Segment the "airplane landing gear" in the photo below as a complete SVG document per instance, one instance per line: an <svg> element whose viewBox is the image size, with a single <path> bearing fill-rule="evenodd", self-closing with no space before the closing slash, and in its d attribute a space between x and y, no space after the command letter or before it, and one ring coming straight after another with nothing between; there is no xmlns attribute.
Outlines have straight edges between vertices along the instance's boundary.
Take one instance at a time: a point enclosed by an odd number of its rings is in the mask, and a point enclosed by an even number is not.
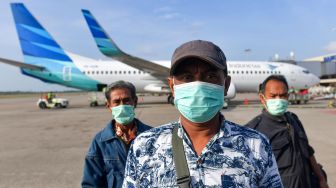
<svg viewBox="0 0 336 188"><path fill-rule="evenodd" d="M167 97L167 102L170 104L174 105L174 98L171 93L170 95L169 93L168 99Z"/></svg>

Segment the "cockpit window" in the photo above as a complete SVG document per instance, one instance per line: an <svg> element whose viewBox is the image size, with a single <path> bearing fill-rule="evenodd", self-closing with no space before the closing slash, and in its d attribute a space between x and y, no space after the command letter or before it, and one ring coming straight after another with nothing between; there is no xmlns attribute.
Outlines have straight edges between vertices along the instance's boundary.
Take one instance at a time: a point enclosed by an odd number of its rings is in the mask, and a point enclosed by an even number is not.
<svg viewBox="0 0 336 188"><path fill-rule="evenodd" d="M311 73L307 70L303 70L302 72L306 74L307 74Z"/></svg>

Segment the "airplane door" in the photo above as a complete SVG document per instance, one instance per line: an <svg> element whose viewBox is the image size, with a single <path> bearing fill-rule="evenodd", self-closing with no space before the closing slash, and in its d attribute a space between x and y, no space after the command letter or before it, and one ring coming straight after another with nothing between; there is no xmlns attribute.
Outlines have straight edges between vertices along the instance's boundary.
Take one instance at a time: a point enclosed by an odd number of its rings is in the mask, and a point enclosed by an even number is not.
<svg viewBox="0 0 336 188"><path fill-rule="evenodd" d="M64 66L63 69L63 80L66 81L71 81L71 67L69 66Z"/></svg>

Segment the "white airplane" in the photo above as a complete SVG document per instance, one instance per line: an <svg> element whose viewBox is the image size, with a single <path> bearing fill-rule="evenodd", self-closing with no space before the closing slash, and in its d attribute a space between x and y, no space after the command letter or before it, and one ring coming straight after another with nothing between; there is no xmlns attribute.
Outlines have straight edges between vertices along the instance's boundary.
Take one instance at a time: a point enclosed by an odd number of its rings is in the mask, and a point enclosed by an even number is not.
<svg viewBox="0 0 336 188"><path fill-rule="evenodd" d="M114 59L110 61L100 61L70 53L65 52L26 8L22 3L12 3L11 6L24 58L24 62L20 62L3 58L0 58L1 62L20 67L22 74L39 79L45 82L58 84L88 91L101 91L109 84L118 80L123 80L128 81L134 84L138 92L171 93L167 84L167 76L169 75L170 61L149 61L129 55L120 50L99 25L89 11L83 10L84 16L101 52ZM276 62L228 61L228 73L233 78L226 98L230 99L234 98L237 92L257 92L260 84L266 77L272 74L281 74L285 76L290 86L299 89L310 87L319 83L319 78L309 72L305 69L295 65ZM167 101L173 101L170 94Z"/></svg>

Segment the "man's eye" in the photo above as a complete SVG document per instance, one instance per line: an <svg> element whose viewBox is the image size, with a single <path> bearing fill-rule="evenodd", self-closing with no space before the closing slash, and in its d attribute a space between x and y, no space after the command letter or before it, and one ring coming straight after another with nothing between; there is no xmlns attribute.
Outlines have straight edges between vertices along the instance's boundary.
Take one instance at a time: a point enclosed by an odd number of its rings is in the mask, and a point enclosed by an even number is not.
<svg viewBox="0 0 336 188"><path fill-rule="evenodd" d="M192 75L183 75L182 79L185 80L191 80L192 79Z"/></svg>
<svg viewBox="0 0 336 188"><path fill-rule="evenodd" d="M216 74L208 74L207 76L207 80L212 82L217 81L219 80L219 76Z"/></svg>
<svg viewBox="0 0 336 188"><path fill-rule="evenodd" d="M125 98L124 100L123 98L123 103L127 103L131 101L130 100L129 98Z"/></svg>

